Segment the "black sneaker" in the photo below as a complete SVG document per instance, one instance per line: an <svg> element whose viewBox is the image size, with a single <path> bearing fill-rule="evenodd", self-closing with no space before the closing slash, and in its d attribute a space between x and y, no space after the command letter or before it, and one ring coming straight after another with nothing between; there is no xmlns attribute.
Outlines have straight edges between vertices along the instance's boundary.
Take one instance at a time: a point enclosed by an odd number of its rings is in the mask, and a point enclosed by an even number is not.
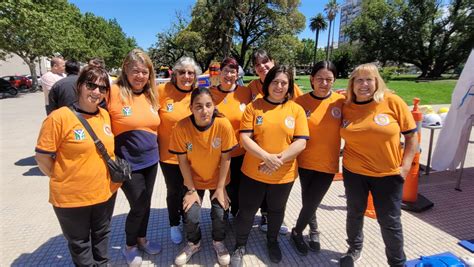
<svg viewBox="0 0 474 267"><path fill-rule="evenodd" d="M267 241L267 247L269 255L270 260L274 263L278 263L282 260L282 256L278 241Z"/></svg>
<svg viewBox="0 0 474 267"><path fill-rule="evenodd" d="M341 267L353 267L355 262L359 261L361 258L361 250L355 250L349 249L346 254L345 254L340 258L339 262Z"/></svg>
<svg viewBox="0 0 474 267"><path fill-rule="evenodd" d="M308 243L309 247L310 250L316 252L320 251L321 248L320 243L319 234L317 233L310 233L309 235L309 239Z"/></svg>
<svg viewBox="0 0 474 267"><path fill-rule="evenodd" d="M233 267L242 267L243 265L243 256L244 256L246 251L245 246L238 246L234 251L231 256L230 262L230 266Z"/></svg>
<svg viewBox="0 0 474 267"><path fill-rule="evenodd" d="M308 247L304 240L304 239L301 233L298 234L293 227L291 234L291 239L293 244L296 249L297 254L304 256L306 256L308 252Z"/></svg>

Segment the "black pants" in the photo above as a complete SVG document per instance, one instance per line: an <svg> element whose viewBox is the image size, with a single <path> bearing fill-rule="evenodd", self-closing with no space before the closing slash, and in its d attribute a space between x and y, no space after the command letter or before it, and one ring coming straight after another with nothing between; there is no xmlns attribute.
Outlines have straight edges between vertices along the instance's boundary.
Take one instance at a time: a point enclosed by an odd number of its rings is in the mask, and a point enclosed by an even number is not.
<svg viewBox="0 0 474 267"><path fill-rule="evenodd" d="M77 266L106 266L108 262L108 245L111 219L113 212L116 197L116 193L105 202L89 206L73 208L65 208L53 207L61 227L64 237L66 238L73 263Z"/></svg>
<svg viewBox="0 0 474 267"><path fill-rule="evenodd" d="M403 266L406 260L406 257L403 248L403 236L401 220L401 205L403 185L403 178L399 175L380 177L372 177L353 173L343 168L344 183L347 200L347 214L346 229L350 248L361 250L363 243L363 223L364 215L367 205L368 193L371 192L373 197L377 220L380 226L383 240L385 245L385 252L390 266Z"/></svg>
<svg viewBox="0 0 474 267"><path fill-rule="evenodd" d="M284 218L287 200L294 182L283 184L269 184L260 182L253 179L242 174L239 195L239 202L240 208L235 221L236 241L236 246L242 246L246 245L253 223L254 217L264 198L266 199L268 206L268 223L267 240L271 242L277 241L279 230Z"/></svg>
<svg viewBox="0 0 474 267"><path fill-rule="evenodd" d="M230 205L230 211L234 218L235 218L239 209L239 200L238 196L239 194L240 178L242 174L241 172L241 168L243 161L244 156L242 155L243 156L233 157L231 158L230 171L230 181L226 188L226 190L231 202Z"/></svg>
<svg viewBox="0 0 474 267"><path fill-rule="evenodd" d="M157 172L157 163L151 166L140 170L133 171L131 180L123 183L121 187L127 198L130 206L130 210L127 216L125 225L126 239L126 244L129 246L133 246L137 245L137 238L141 238L146 237L150 213L151 199L156 178Z"/></svg>
<svg viewBox="0 0 474 267"><path fill-rule="evenodd" d="M317 209L328 190L333 180L334 174L327 173L301 168L298 169L301 184L302 202L302 208L296 223L295 230L297 233L301 233L309 223L310 225L310 229L312 233L317 233L317 222L315 213Z"/></svg>
<svg viewBox="0 0 474 267"><path fill-rule="evenodd" d="M167 189L167 194L166 199L168 211L170 226L178 226L180 223L181 217L184 213L182 204L184 195L186 191L183 178L179 168L179 164L172 164L160 162L160 166L164 177Z"/></svg>
<svg viewBox="0 0 474 267"><path fill-rule="evenodd" d="M194 203L191 207L185 214L185 219L184 228L186 235L186 239L190 242L197 244L201 239L200 219L201 217L201 207L198 203ZM211 209L212 231L212 239L215 241L223 241L225 238L225 223L224 218L225 214L225 210L219 203L216 198L215 200L211 200ZM205 190L196 190L201 200L201 203L205 192ZM210 190L210 198L214 194L215 190Z"/></svg>

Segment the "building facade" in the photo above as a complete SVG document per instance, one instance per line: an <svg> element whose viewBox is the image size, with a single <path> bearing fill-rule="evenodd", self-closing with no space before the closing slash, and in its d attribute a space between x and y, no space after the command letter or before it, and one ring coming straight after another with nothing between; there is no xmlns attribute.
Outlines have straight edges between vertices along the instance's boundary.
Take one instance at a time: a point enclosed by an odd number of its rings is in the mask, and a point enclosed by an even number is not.
<svg viewBox="0 0 474 267"><path fill-rule="evenodd" d="M362 10L362 0L346 0L341 6L340 18L339 37L338 41L339 45L348 43L349 41L349 37L343 33L344 28L351 24L353 20L361 14Z"/></svg>

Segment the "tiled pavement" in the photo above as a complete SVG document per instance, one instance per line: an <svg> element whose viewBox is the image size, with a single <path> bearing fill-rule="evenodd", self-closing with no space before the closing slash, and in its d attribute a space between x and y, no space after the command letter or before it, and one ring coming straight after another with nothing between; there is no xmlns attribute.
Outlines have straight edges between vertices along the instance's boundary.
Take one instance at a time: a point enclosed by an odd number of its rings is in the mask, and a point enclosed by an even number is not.
<svg viewBox="0 0 474 267"><path fill-rule="evenodd" d="M0 209L1 234L0 245L0 266L58 266L71 265L66 244L51 206L48 202L48 179L40 173L32 157L35 143L44 112L42 93L34 93L0 101L1 118L0 127L1 164ZM469 150L462 186L463 192L453 190L457 173L447 172L436 172L420 178L420 193L435 203L434 209L421 213L403 212L402 216L405 238L405 250L409 260L419 256L449 251L461 257L474 256L456 243L461 239L474 239L474 159L471 146ZM345 200L342 182L334 182L317 213L321 231L322 250L318 253L310 253L305 257L298 256L291 245L287 236L280 236L283 258L280 266L337 266L337 259L348 249L345 240ZM155 185L148 238L160 242L164 249L158 256L144 256L144 266L171 266L174 258L181 246L173 245L170 240L165 200L166 191L161 172ZM386 266L383 244L377 222L366 217L364 229L365 236L363 258L357 266ZM124 244L124 221L128 208L128 204L122 192L119 192L114 213L110 246L111 262L113 266L125 266L125 262L121 256L120 249ZM206 195L202 217L203 249L191 259L189 265L198 266L216 266L216 258L211 246L210 231L209 202ZM262 266L269 265L265 243L265 235L255 226L250 235L245 262L245 266ZM287 207L285 222L290 228L296 220L300 207L300 185L296 180ZM233 233L230 226L226 243L228 248L233 248ZM427 151L427 133L423 133L422 148ZM426 162L426 153L423 153L421 163Z"/></svg>

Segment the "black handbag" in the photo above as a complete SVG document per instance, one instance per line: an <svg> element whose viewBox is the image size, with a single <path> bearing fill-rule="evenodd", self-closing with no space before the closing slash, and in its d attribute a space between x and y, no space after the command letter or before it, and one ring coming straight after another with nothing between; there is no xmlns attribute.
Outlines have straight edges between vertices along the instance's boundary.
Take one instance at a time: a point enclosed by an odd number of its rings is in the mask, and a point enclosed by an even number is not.
<svg viewBox="0 0 474 267"><path fill-rule="evenodd" d="M104 145L99 139L87 121L83 118L81 114L76 111L71 105L69 107L86 129L93 139L96 146L102 156L108 167L109 172L111 177L111 180L116 183L122 183L131 180L131 168L129 164L126 160L116 156L114 160L110 158Z"/></svg>

